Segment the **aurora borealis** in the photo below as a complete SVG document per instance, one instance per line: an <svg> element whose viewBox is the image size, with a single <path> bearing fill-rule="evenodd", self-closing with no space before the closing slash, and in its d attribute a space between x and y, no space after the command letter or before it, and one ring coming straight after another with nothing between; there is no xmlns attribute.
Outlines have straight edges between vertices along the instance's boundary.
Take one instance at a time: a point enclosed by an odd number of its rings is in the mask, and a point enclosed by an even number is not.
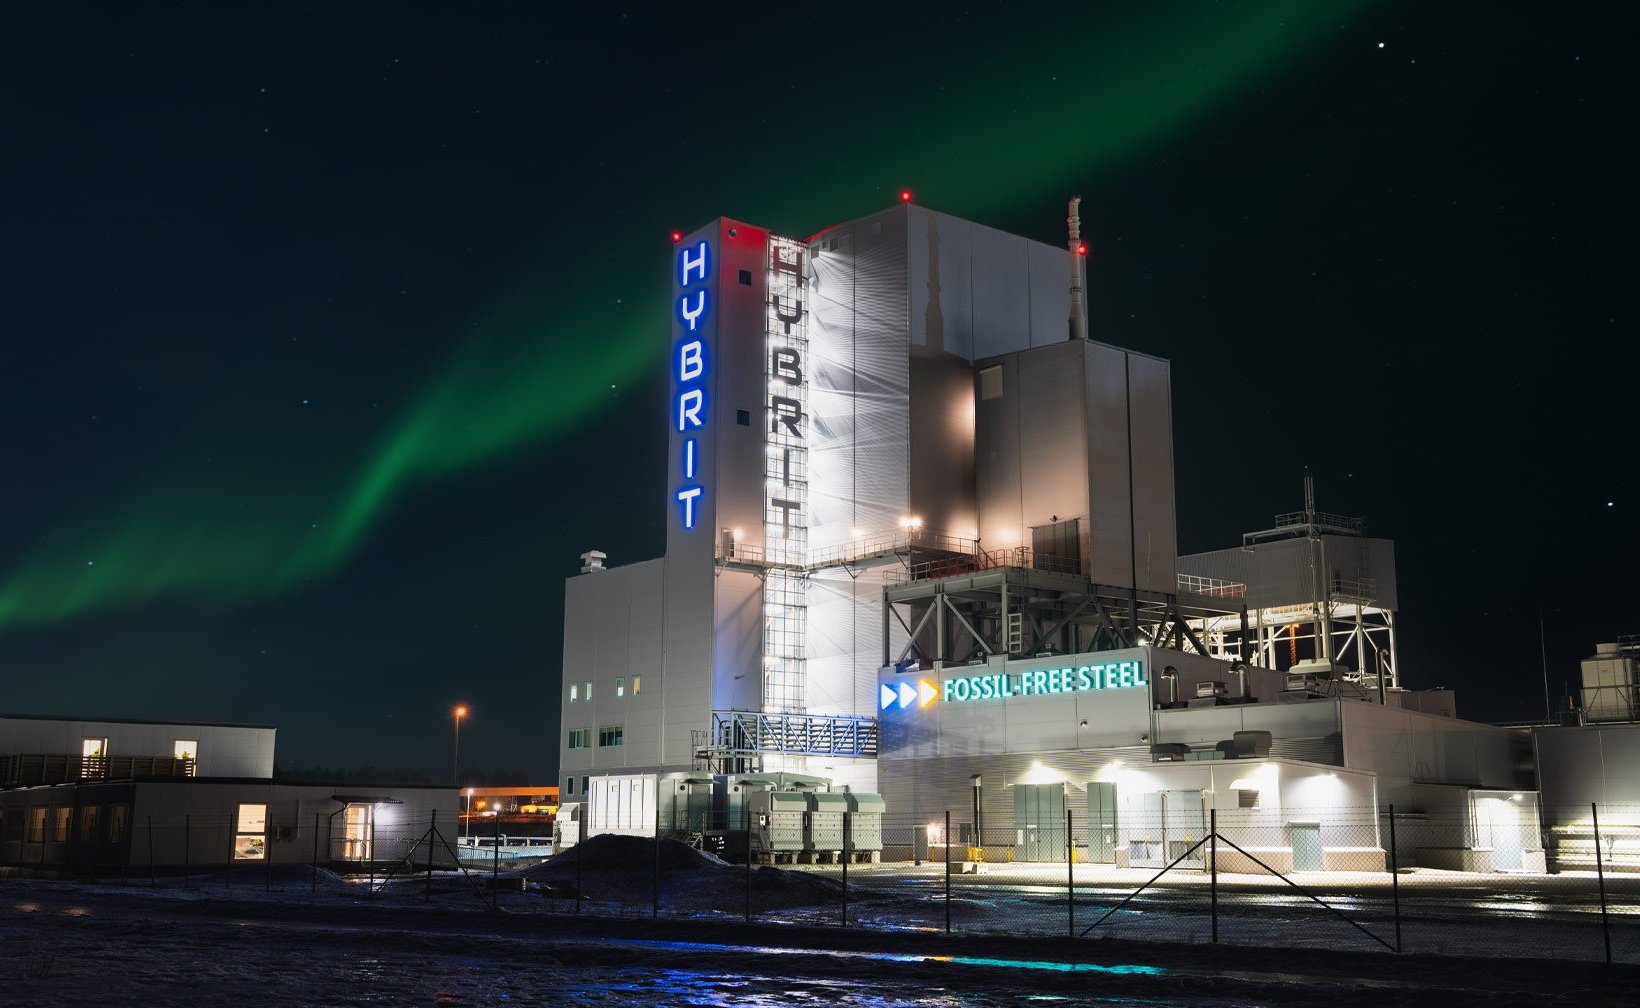
<svg viewBox="0 0 1640 1008"><path fill-rule="evenodd" d="M1595 431L1634 433L1632 414L1585 400L1576 430L1559 403L1608 361L1627 322L1607 244L1632 213L1596 131L1627 82L1599 16L1490 12L1480 31L1461 14L1393 4L1293 2L1093 9L925 6L895 14L619 9L574 15L367 8L346 13L32 13L9 35L15 150L2 455L11 490L0 548L0 666L10 711L277 723L283 760L440 768L454 701L473 703L462 746L474 764L548 777L554 758L561 581L592 546L625 563L660 553L666 233L723 213L799 235L889 202L903 184L934 207L1057 243L1066 195L1081 191L1093 241L1093 335L1173 358L1182 547L1215 548L1295 505L1300 470L1315 467L1327 510L1363 514L1400 543L1404 618L1415 685L1481 685L1451 664L1465 638L1530 634L1535 648L1507 674L1536 689L1536 608L1564 614L1553 657L1571 663L1608 634L1632 632L1633 590L1600 581L1601 560L1635 544L1620 515L1634 475L1599 473ZM766 171L769 148L813 152L797 174ZM1494 515L1455 538L1432 527L1453 512ZM1454 570L1487 588L1443 601ZM1526 553L1502 545L1522 525L1537 529ZM1573 579L1607 606L1571 605Z"/></svg>

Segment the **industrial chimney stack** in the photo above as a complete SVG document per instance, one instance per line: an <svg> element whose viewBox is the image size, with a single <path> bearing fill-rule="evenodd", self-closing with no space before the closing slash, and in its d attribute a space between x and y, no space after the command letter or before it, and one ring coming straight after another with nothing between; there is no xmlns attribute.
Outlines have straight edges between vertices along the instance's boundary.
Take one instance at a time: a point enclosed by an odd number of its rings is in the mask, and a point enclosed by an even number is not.
<svg viewBox="0 0 1640 1008"><path fill-rule="evenodd" d="M1069 340L1086 340L1088 336L1087 329L1085 290L1085 246L1081 240L1079 208L1080 196L1076 195L1069 200L1067 221L1069 230L1068 246L1071 268Z"/></svg>

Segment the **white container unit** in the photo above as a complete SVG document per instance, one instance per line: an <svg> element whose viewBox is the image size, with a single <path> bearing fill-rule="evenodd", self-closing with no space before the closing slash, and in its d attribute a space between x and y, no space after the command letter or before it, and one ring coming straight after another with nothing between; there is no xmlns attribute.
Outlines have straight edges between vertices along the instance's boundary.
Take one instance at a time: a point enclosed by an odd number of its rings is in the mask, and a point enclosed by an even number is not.
<svg viewBox="0 0 1640 1008"><path fill-rule="evenodd" d="M744 806L751 818L750 855L753 860L764 863L794 863L805 850L805 831L808 809L807 795L802 792L764 791L748 791L743 794Z"/></svg>
<svg viewBox="0 0 1640 1008"><path fill-rule="evenodd" d="M849 815L845 825L848 840L847 848L852 860L858 863L876 863L880 861L883 843L882 836L882 820L887 804L879 794L847 793Z"/></svg>
<svg viewBox="0 0 1640 1008"><path fill-rule="evenodd" d="M817 863L834 863L840 861L843 848L845 815L849 810L849 795L842 793L811 792L806 794L807 808L804 860L811 860Z"/></svg>

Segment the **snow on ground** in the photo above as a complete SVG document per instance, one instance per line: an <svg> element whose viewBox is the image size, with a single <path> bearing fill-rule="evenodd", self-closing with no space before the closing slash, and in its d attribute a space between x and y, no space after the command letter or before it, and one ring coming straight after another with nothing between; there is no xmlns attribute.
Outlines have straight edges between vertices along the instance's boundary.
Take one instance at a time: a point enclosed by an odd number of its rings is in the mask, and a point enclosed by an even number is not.
<svg viewBox="0 0 1640 1008"><path fill-rule="evenodd" d="M439 872L391 880L351 880L300 866L240 868L225 874L101 884L0 877L0 1006L204 1006L251 1000L293 1005L689 1005L989 1008L1040 999L1152 1005L1353 1004L1626 1004L1640 969L1525 960L1564 944L1583 958L1599 954L1598 915L1576 900L1589 886L1581 879L1412 879L1403 928L1407 950L1488 954L1488 962L1368 953L1372 940L1270 878L1221 876L1221 946L1130 944L1122 939L1206 942L1210 926L1201 878L1156 891L1115 914L1091 939L1068 940L1064 877L1041 866L1014 866L952 880L952 937L945 937L944 866L851 867L845 931L841 869L745 869L678 845L656 849L652 840L606 838L509 876L493 908L486 873ZM1328 900L1385 937L1394 931L1372 879L1313 879ZM1078 872L1077 931L1144 881ZM1617 916L1618 949L1631 949L1640 917L1631 911ZM662 912L651 919L658 878Z"/></svg>

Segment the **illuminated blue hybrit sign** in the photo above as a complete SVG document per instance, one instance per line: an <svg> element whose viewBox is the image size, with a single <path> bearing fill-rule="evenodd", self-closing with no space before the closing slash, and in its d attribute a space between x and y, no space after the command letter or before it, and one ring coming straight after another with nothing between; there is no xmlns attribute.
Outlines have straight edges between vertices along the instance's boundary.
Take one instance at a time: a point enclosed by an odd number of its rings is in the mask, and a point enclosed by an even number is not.
<svg viewBox="0 0 1640 1008"><path fill-rule="evenodd" d="M671 420L682 437L679 462L682 484L674 492L674 499L680 505L682 526L688 530L695 529L705 490L699 482L700 454L698 439L689 435L705 428L707 420L707 349L703 327L711 309L709 284L711 251L709 243L704 239L678 250L676 263L679 290L675 306L685 336L675 348L671 365L673 384L673 405Z"/></svg>

